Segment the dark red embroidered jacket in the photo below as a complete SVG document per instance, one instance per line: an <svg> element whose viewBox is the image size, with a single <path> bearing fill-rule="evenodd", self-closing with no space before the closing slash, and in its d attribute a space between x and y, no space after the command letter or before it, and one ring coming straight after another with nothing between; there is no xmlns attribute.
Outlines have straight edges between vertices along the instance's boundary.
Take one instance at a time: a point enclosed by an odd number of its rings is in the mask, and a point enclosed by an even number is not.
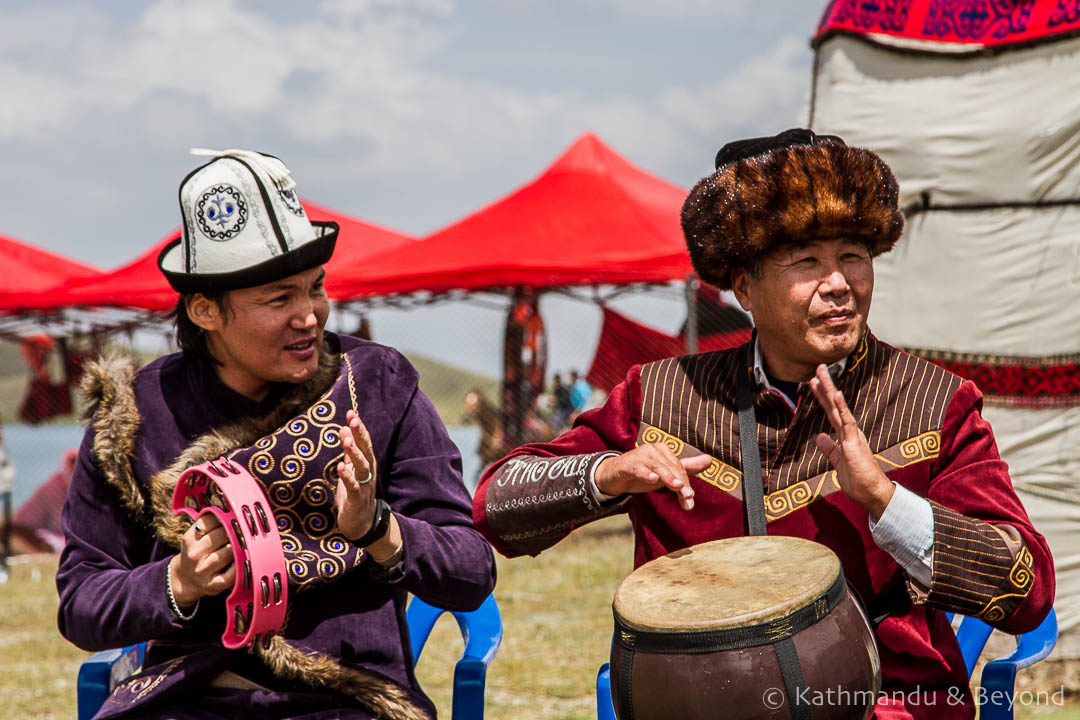
<svg viewBox="0 0 1080 720"><path fill-rule="evenodd" d="M1055 586L1052 556L1013 490L1005 462L1000 459L990 426L980 415L982 397L974 384L866 335L837 382L888 477L931 502L934 518L933 577L930 589L916 588L891 556L876 546L870 534L867 511L840 492L830 467L813 442L816 433L829 431L824 413L809 394L803 394L794 413L774 390L755 392L769 533L805 537L829 546L840 557L846 576L869 606L892 610L876 631L883 667L884 693L896 693L879 701L876 717L950 718L975 716L967 675L953 632L942 610L974 615L1007 632L1017 633L1036 628L1052 606ZM523 446L486 470L474 498L474 521L499 551L506 555L537 554L582 524L616 512L628 512L636 534L635 565L696 543L745 534L735 389L736 372L749 372L741 348L665 360L632 369L601 408L582 414L571 431L549 443ZM623 452L645 442L665 442L679 455L709 452L715 462L692 481L696 496L695 510L684 512L671 492L638 494L604 506L587 482L592 469L609 451Z"/></svg>

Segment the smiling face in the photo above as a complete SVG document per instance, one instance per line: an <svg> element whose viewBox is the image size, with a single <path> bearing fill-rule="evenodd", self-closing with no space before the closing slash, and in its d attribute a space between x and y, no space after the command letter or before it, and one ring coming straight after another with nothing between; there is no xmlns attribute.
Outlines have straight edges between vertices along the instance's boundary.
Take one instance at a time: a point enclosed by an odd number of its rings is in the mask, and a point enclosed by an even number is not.
<svg viewBox="0 0 1080 720"><path fill-rule="evenodd" d="M791 382L802 382L811 378L818 364L832 364L853 352L866 327L874 283L872 260L864 241L856 238L819 239L803 246L783 246L764 256L757 277L742 269L732 274L733 289L742 307L752 313L767 368L774 377Z"/></svg>
<svg viewBox="0 0 1080 720"><path fill-rule="evenodd" d="M275 382L299 383L311 377L317 371L324 327L329 313L329 302L323 286L324 270L316 267L272 283L228 292L226 312L217 304L198 294L188 304L188 316L206 332L208 349L219 363L215 368L223 382L234 390L254 399L261 399Z"/></svg>

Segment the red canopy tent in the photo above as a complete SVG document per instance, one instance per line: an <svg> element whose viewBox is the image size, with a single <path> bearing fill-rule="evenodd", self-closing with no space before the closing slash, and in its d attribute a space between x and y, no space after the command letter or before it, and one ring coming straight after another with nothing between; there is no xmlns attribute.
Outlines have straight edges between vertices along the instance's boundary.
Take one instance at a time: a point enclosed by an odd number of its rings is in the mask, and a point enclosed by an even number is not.
<svg viewBox="0 0 1080 720"><path fill-rule="evenodd" d="M43 287L54 286L67 280L76 278L85 279L101 276L102 272L95 268L34 247L7 237L0 235L0 277L4 278L0 284L0 298L9 298L16 299L25 293L35 291Z"/></svg>
<svg viewBox="0 0 1080 720"><path fill-rule="evenodd" d="M73 280L40 290L41 284L37 285L36 292L0 297L0 311L49 311L71 306L92 307L125 307L158 312L172 309L178 295L168 284L157 265L157 258L164 246L178 237L180 232L178 227L159 243L133 261L110 272L92 277ZM372 256L412 242L412 237L341 214L305 200L304 205L312 220L334 220L341 228L334 255L327 265L328 278L348 271Z"/></svg>
<svg viewBox="0 0 1080 720"><path fill-rule="evenodd" d="M657 283L686 278L692 271L678 219L687 192L632 165L589 132L580 137L539 177L507 196L414 244L380 256L333 279L333 286L343 299L424 291L479 290L517 285L535 288L571 285Z"/></svg>

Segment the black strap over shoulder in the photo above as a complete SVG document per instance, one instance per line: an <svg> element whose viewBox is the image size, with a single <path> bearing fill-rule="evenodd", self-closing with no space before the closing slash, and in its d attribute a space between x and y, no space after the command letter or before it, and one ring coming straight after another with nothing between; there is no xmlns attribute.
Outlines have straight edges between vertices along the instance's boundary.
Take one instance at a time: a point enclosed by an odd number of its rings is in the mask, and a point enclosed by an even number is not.
<svg viewBox="0 0 1080 720"><path fill-rule="evenodd" d="M750 373L753 367L753 354L754 340L747 345L745 359L737 373L736 385L743 481L743 494L748 534L752 536L763 536L767 534L764 500L764 486L757 435L756 414L750 382ZM813 714L812 706L805 700L803 693L807 687L798 654L792 639L789 637L773 644L783 677L792 720L812 720Z"/></svg>
<svg viewBox="0 0 1080 720"><path fill-rule="evenodd" d="M748 535L755 536L767 534L764 504L764 487L757 436L757 425L749 374L753 361L753 341L747 346L746 361L738 371L736 384L743 480L743 493Z"/></svg>

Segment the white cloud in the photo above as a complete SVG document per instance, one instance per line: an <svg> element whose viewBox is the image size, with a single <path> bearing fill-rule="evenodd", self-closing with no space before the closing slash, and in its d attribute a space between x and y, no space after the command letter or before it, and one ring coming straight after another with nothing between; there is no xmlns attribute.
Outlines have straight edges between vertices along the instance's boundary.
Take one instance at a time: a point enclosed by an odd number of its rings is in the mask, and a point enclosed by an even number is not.
<svg viewBox="0 0 1080 720"><path fill-rule="evenodd" d="M0 60L0 84L6 101L0 103L0 140L19 138L42 140L68 120L71 105L66 84L54 77L20 67L16 64Z"/></svg>
<svg viewBox="0 0 1080 720"><path fill-rule="evenodd" d="M595 4L609 8L613 11L626 13L640 17L667 21L737 19L744 17L750 4L749 0L590 0Z"/></svg>
<svg viewBox="0 0 1080 720"><path fill-rule="evenodd" d="M189 146L249 146L276 152L289 161L304 191L315 197L358 197L352 210L363 214L378 208L375 220L413 232L426 232L511 189L550 162L554 153L583 131L594 130L634 162L672 180L689 185L704 171L717 144L738 135L776 130L792 124L809 79L809 53L803 38L782 37L774 46L714 74L697 72L710 80L695 87L690 71L677 76L685 86L636 93L631 79L618 88L596 93L560 84L539 89L502 79L450 70L442 59L462 31L452 0L327 0L312 10L287 19L235 0L159 0L126 20L87 5L60 10L42 6L17 13L0 11L0 84L8 101L0 105L0 141L46 143L71 137L63 151L87 158L83 165L115 164L92 180L105 196L90 200L78 189L84 178L64 176L70 218L101 212L160 207L149 187L132 187L132 177L166 172L159 158L173 157L179 174L189 161L180 154ZM715 4L686 0L672 6L703 14ZM746 3L734 2L712 12L734 13ZM60 42L40 42L49 26Z"/></svg>
<svg viewBox="0 0 1080 720"><path fill-rule="evenodd" d="M663 94L661 101L668 113L690 129L699 133L721 133L761 126L767 131L775 130L775 122L787 126L795 124L797 111L810 82L810 69L807 64L808 54L804 37L784 36L764 54L750 58L740 66L732 69L718 84L696 88L675 88Z"/></svg>

